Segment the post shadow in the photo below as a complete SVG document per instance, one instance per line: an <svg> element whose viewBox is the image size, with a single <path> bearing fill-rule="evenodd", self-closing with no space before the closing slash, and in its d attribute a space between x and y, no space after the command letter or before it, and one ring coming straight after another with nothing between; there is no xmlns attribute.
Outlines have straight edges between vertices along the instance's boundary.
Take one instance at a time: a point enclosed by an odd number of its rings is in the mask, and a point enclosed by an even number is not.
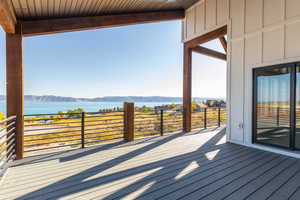
<svg viewBox="0 0 300 200"><path fill-rule="evenodd" d="M83 171L75 175L66 178L62 180L47 186L43 188L29 193L17 199L30 199L34 196L39 194L48 193L51 188L52 188L56 190L60 188L63 183L71 181L74 183L81 183L86 179L93 176L106 170L122 163L137 156L153 149L157 147L173 140L183 135L184 133L180 133L174 134L162 139L136 150L130 152L113 159L96 166ZM63 197L65 195L63 195L59 197ZM74 191L75 192L78 190Z"/></svg>

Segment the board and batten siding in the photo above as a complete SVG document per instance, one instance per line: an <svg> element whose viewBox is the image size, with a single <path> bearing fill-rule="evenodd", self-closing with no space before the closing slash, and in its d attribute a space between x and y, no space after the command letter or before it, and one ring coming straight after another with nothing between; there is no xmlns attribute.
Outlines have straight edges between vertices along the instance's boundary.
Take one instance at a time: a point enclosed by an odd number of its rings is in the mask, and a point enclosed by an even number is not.
<svg viewBox="0 0 300 200"><path fill-rule="evenodd" d="M227 94L229 120L228 121L228 140L237 143L251 145L252 137L252 69L254 68L276 64L291 62L300 61L300 0L202 0L186 10L186 17L183 21L183 42L185 42L209 32L219 27L226 25L228 26L228 44L227 81L228 85Z"/></svg>

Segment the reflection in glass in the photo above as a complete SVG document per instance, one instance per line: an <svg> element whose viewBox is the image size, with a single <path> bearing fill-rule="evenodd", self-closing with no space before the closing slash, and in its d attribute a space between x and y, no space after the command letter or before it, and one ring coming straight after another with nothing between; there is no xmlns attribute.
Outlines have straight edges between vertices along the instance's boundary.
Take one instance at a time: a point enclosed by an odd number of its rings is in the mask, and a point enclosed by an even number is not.
<svg viewBox="0 0 300 200"><path fill-rule="evenodd" d="M262 143L280 146L285 147L289 147L290 141L290 91L291 69L288 67L281 67L279 68L275 68L258 70L256 71L257 83L257 119L256 123L257 131L256 141Z"/></svg>

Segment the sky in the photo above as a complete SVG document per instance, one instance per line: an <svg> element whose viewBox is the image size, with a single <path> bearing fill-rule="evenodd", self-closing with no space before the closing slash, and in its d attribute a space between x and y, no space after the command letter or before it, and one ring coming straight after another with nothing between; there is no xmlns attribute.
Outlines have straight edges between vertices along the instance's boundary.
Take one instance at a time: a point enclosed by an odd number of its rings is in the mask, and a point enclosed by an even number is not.
<svg viewBox="0 0 300 200"><path fill-rule="evenodd" d="M182 97L183 45L181 41L181 21L164 22L104 29L50 35L24 38L24 85L25 95L51 95L89 98L107 96L167 96ZM217 97L224 98L226 94L226 62L193 53L193 97ZM5 34L1 29L0 34L0 47L1 51L0 58L0 94L5 94ZM223 51L218 41L212 41L204 46Z"/></svg>

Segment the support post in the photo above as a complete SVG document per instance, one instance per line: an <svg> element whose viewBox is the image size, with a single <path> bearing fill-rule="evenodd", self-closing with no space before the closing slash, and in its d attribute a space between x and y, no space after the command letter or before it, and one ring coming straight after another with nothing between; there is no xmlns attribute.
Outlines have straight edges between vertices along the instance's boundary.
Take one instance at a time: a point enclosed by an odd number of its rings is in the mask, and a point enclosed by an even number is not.
<svg viewBox="0 0 300 200"><path fill-rule="evenodd" d="M192 83L192 51L187 44L184 44L184 56L183 83L183 126L184 132L189 132L191 131L192 105L191 101L192 97L191 91Z"/></svg>
<svg viewBox="0 0 300 200"><path fill-rule="evenodd" d="M11 34L7 33L6 36L6 76L7 104L7 117L16 116L16 159L22 159L24 150L24 106L23 71L22 40L21 29L20 25L16 25L16 29L15 34Z"/></svg>
<svg viewBox="0 0 300 200"><path fill-rule="evenodd" d="M81 148L85 148L85 112L82 112L81 119Z"/></svg>
<svg viewBox="0 0 300 200"><path fill-rule="evenodd" d="M124 102L124 140L129 142L134 140L134 103L132 102Z"/></svg>

